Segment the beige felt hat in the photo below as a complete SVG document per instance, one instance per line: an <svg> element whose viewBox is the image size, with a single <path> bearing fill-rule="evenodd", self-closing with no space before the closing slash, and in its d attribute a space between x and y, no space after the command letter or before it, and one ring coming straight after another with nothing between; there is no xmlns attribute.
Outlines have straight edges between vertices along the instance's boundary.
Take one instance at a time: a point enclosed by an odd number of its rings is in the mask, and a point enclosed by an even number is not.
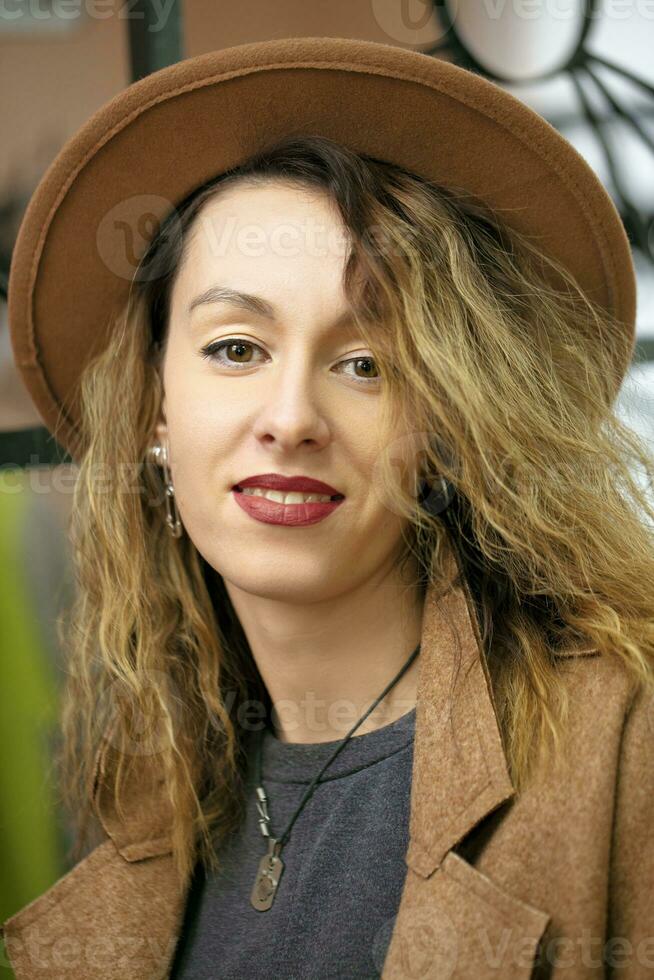
<svg viewBox="0 0 654 980"><path fill-rule="evenodd" d="M132 276L158 224L146 216L162 219L197 185L235 166L272 141L289 133L311 133L329 137L360 153L390 161L445 186L460 189L490 206L509 226L530 235L544 251L564 264L589 296L607 309L621 323L632 350L635 340L636 282L630 247L620 218L606 190L582 156L545 120L506 91L477 74L433 57L385 44L335 38L291 38L240 45L184 60L134 83L97 111L63 148L36 188L22 222L12 260L9 285L9 324L16 363L47 427L75 459L79 447L77 382L88 358L105 343L113 311L126 299ZM628 356L615 380L617 390L630 362Z"/></svg>

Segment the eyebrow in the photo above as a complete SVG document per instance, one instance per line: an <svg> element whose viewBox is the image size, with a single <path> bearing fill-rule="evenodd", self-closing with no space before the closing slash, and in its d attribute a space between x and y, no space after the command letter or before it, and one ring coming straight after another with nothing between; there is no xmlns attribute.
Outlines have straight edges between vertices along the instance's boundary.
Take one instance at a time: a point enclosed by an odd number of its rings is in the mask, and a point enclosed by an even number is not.
<svg viewBox="0 0 654 980"><path fill-rule="evenodd" d="M233 289L222 285L217 284L210 287L192 300L187 309L187 315L190 315L195 308L200 306L221 303L234 306L272 321L277 319L277 309L272 303L260 296ZM332 326L339 327L353 320L353 314L347 309Z"/></svg>
<svg viewBox="0 0 654 980"><path fill-rule="evenodd" d="M264 317L271 320L275 320L275 307L262 297L240 291L220 285L213 285L193 299L186 310L189 315L197 306L218 303L223 303L239 307L247 311Z"/></svg>

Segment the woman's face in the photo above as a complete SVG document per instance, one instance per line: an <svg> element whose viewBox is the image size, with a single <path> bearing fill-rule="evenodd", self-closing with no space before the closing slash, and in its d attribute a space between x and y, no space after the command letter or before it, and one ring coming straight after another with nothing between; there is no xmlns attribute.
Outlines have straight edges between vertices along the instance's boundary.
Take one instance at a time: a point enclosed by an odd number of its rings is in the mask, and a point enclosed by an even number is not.
<svg viewBox="0 0 654 980"><path fill-rule="evenodd" d="M355 330L341 283L348 244L339 213L327 197L279 182L256 187L234 185L202 207L172 291L168 344L163 367L164 399L157 435L169 447L171 475L182 523L199 552L230 585L249 593L293 603L332 598L392 569L398 553L404 520L387 507L375 489L375 465L390 437L380 430L381 385L371 353ZM321 480L343 496L340 503L280 503L234 490L246 479L266 474ZM258 296L250 307L208 296L217 288Z"/></svg>

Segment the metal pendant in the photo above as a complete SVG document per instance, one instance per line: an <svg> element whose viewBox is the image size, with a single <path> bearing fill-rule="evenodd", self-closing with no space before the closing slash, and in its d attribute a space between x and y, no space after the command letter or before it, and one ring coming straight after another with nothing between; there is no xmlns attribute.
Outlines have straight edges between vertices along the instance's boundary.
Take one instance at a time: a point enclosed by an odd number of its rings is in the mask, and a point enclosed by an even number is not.
<svg viewBox="0 0 654 980"><path fill-rule="evenodd" d="M268 851L262 858L259 864L256 878L251 895L251 905L258 911L268 910L272 905L282 873L284 869L284 864L279 855L281 846L278 840L271 837L268 841Z"/></svg>

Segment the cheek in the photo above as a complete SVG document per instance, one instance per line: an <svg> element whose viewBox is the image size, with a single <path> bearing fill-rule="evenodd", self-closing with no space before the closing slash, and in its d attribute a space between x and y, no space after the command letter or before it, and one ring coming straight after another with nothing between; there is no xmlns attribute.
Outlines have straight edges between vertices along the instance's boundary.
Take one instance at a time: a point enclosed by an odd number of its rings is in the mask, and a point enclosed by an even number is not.
<svg viewBox="0 0 654 980"><path fill-rule="evenodd" d="M204 499L213 498L224 486L230 469L229 462L240 439L236 421L211 400L198 398L196 394L180 401L179 405L171 404L168 414L168 428L172 461L171 472L179 507L197 512L202 508Z"/></svg>
<svg viewBox="0 0 654 980"><path fill-rule="evenodd" d="M217 428L230 428L242 425L251 419L253 399L251 385L243 384L243 379L221 375L197 352L187 347L178 339L176 343L171 345L164 375L166 413L171 426L187 429L190 434L213 431Z"/></svg>
<svg viewBox="0 0 654 980"><path fill-rule="evenodd" d="M219 456L233 439L242 437L243 430L249 423L248 405L241 405L228 386L222 386L216 383L216 379L204 377L196 371L176 372L166 391L166 414L173 458L182 459L190 453L206 452L210 457Z"/></svg>
<svg viewBox="0 0 654 980"><path fill-rule="evenodd" d="M367 413L360 413L357 419L344 430L342 436L343 445L347 447L346 451L349 458L355 462L356 469L367 487L373 487L379 483L380 462L388 457L393 458L394 452L395 439L382 430L373 410Z"/></svg>

